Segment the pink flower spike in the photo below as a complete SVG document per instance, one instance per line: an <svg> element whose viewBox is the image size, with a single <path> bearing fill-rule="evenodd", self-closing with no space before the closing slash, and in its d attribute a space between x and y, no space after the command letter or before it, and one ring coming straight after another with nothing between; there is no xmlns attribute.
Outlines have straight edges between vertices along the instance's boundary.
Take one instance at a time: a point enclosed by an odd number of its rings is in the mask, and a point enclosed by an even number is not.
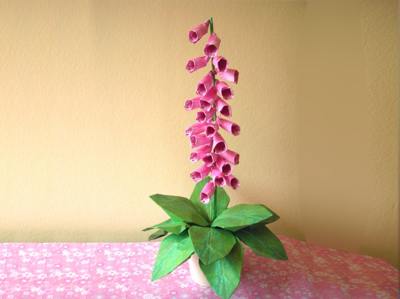
<svg viewBox="0 0 400 299"><path fill-rule="evenodd" d="M220 45L220 40L216 34L214 33L212 33L209 38L204 48L204 54L210 57L214 57Z"/></svg>
<svg viewBox="0 0 400 299"><path fill-rule="evenodd" d="M222 118L218 118L217 121L218 125L235 136L239 135L240 133L240 126L228 120Z"/></svg>
<svg viewBox="0 0 400 299"><path fill-rule="evenodd" d="M231 165L225 160L220 158L216 161L216 166L221 173L226 176L231 174L232 169Z"/></svg>
<svg viewBox="0 0 400 299"><path fill-rule="evenodd" d="M214 154L212 153L208 153L203 156L202 160L204 163L206 165L210 167L214 164L217 158L218 157Z"/></svg>
<svg viewBox="0 0 400 299"><path fill-rule="evenodd" d="M232 175L230 175L225 178L228 185L232 187L233 189L237 189L240 185L239 180L235 177Z"/></svg>
<svg viewBox="0 0 400 299"><path fill-rule="evenodd" d="M215 189L215 184L213 181L209 181L203 188L200 194L200 200L205 204L207 204L210 200L214 193Z"/></svg>
<svg viewBox="0 0 400 299"><path fill-rule="evenodd" d="M208 137L203 135L192 135L191 137L190 135L190 140L192 147L197 147L203 145L209 145L211 142L211 138Z"/></svg>
<svg viewBox="0 0 400 299"><path fill-rule="evenodd" d="M229 99L233 98L233 92L229 86L224 82L218 81L216 85L216 87L219 93L225 100L229 100Z"/></svg>
<svg viewBox="0 0 400 299"><path fill-rule="evenodd" d="M200 97L196 97L185 101L184 107L187 111L192 110L199 108L201 108Z"/></svg>
<svg viewBox="0 0 400 299"><path fill-rule="evenodd" d="M197 70L206 66L209 60L209 57L205 56L200 56L202 57L197 57L189 60L186 65L186 70L190 72L191 73Z"/></svg>
<svg viewBox="0 0 400 299"><path fill-rule="evenodd" d="M221 153L220 152L220 156L226 160L230 163L235 165L239 164L239 160L240 156L239 154L229 149L225 151Z"/></svg>
<svg viewBox="0 0 400 299"><path fill-rule="evenodd" d="M216 107L217 111L223 115L223 116L227 117L231 117L232 115L231 107L223 100L219 97L217 97L216 102Z"/></svg>
<svg viewBox="0 0 400 299"><path fill-rule="evenodd" d="M188 35L189 39L190 42L195 43L196 43L208 32L209 20L206 21L196 26L190 30Z"/></svg>
<svg viewBox="0 0 400 299"><path fill-rule="evenodd" d="M217 153L217 154L221 153L226 150L226 145L224 140L221 135L217 132L215 134L212 139L213 139L212 148L213 152Z"/></svg>
<svg viewBox="0 0 400 299"><path fill-rule="evenodd" d="M212 62L217 72L224 72L226 70L227 66L227 61L224 57L220 56L216 56L218 57L213 58Z"/></svg>
<svg viewBox="0 0 400 299"><path fill-rule="evenodd" d="M207 91L209 91L213 84L213 78L211 73L210 72L205 76L204 76L198 84L197 87L196 93L203 96L206 95Z"/></svg>
<svg viewBox="0 0 400 299"><path fill-rule="evenodd" d="M190 174L191 178L196 182L197 182L205 178L209 173L211 169L212 168L205 166L207 165L203 165L201 166Z"/></svg>
<svg viewBox="0 0 400 299"><path fill-rule="evenodd" d="M219 72L218 75L219 75L221 79L231 82L232 82L236 84L238 83L239 73L237 70L232 69L228 69L225 71Z"/></svg>

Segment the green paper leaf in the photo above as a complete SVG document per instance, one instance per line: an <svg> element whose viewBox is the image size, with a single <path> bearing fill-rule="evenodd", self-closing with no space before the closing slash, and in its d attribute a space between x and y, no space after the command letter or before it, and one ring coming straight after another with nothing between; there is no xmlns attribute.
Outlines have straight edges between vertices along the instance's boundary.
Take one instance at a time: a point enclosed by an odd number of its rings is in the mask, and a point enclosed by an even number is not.
<svg viewBox="0 0 400 299"><path fill-rule="evenodd" d="M206 204L207 214L211 222L219 216L223 211L227 209L228 205L229 205L230 199L228 195L225 190L221 187L216 187L216 191L208 204ZM214 206L215 199L216 201L216 211L214 211L215 204Z"/></svg>
<svg viewBox="0 0 400 299"><path fill-rule="evenodd" d="M152 227L148 227L141 230L144 232L155 229L155 228L153 225Z"/></svg>
<svg viewBox="0 0 400 299"><path fill-rule="evenodd" d="M195 252L196 252L200 259L204 264L210 264L217 260L222 258L230 252L236 241L235 237L231 232L220 229L207 227L192 226L189 230L189 234L193 244Z"/></svg>
<svg viewBox="0 0 400 299"><path fill-rule="evenodd" d="M255 204L239 204L223 211L212 223L212 227L220 227L232 231L236 231L245 227L267 220L273 216L273 213L267 208L263 205Z"/></svg>
<svg viewBox="0 0 400 299"><path fill-rule="evenodd" d="M172 234L165 238L161 243L153 270L152 275L152 282L163 277L171 272L190 257L194 251L192 243L190 239L187 231L179 235Z"/></svg>
<svg viewBox="0 0 400 299"><path fill-rule="evenodd" d="M239 284L240 280L241 273L243 261L243 250L240 242L236 242L236 243L231 252L225 257L212 263L213 264L206 265L200 262L200 266L211 286L218 296L224 299L230 298Z"/></svg>
<svg viewBox="0 0 400 299"><path fill-rule="evenodd" d="M194 223L203 226L207 226L209 223L197 210L191 202L191 201L183 197L177 196L155 194L150 196L154 202L160 206L173 220L178 222L183 221L187 223Z"/></svg>
<svg viewBox="0 0 400 299"><path fill-rule="evenodd" d="M269 218L267 220L260 222L264 224L269 224L274 222L280 219L280 216L275 213L275 212L268 208L269 210L273 215Z"/></svg>
<svg viewBox="0 0 400 299"><path fill-rule="evenodd" d="M174 234L179 234L184 231L187 227L187 226L184 222L180 221L174 221L172 218L154 226L156 228L158 228Z"/></svg>
<svg viewBox="0 0 400 299"><path fill-rule="evenodd" d="M160 229L158 230L149 236L148 239L149 241L157 239L162 237L168 234L168 232L164 230Z"/></svg>
<svg viewBox="0 0 400 299"><path fill-rule="evenodd" d="M250 226L238 231L235 233L237 237L252 249L255 254L266 257L274 259L283 260L287 260L287 255L283 245L279 239L263 224L256 225Z"/></svg>
<svg viewBox="0 0 400 299"><path fill-rule="evenodd" d="M206 183L212 179L210 177L206 177L206 178L197 183L191 195L190 200L197 209L205 218L211 222L228 207L230 199L225 190L221 187L216 187L216 212L215 209L215 193L207 204L203 204L200 200L200 194L202 190Z"/></svg>

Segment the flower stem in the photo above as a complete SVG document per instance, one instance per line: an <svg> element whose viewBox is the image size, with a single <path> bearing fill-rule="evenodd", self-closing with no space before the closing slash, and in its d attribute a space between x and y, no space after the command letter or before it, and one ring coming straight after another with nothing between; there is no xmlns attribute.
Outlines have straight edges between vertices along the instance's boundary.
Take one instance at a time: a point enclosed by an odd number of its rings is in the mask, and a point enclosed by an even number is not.
<svg viewBox="0 0 400 299"><path fill-rule="evenodd" d="M215 86L216 81L215 77L216 71L215 73L215 68L213 63L213 59L214 59L212 56L211 61L211 72L212 76L213 86ZM210 25L210 35L214 33L214 30L213 17L210 17L209 21ZM212 118L213 121L216 121L216 112L215 112ZM215 105L214 106L215 108Z"/></svg>
<svg viewBox="0 0 400 299"><path fill-rule="evenodd" d="M216 186L214 191L213 210L213 218L214 220L217 216L217 188ZM212 56L211 61L211 72L213 81L213 85L214 87L216 83L215 74L216 74L215 69L213 62L213 58L214 59ZM213 17L210 17L210 35L214 33L214 30ZM216 110L215 111L212 118L213 122L215 122L217 117ZM215 109L215 105L214 103L214 107Z"/></svg>

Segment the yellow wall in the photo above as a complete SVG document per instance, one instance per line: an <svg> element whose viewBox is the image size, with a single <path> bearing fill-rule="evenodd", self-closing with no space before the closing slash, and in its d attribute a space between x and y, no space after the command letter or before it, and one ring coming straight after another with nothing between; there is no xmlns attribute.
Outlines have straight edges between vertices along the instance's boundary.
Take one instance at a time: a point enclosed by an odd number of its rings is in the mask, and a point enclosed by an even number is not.
<svg viewBox="0 0 400 299"><path fill-rule="evenodd" d="M164 213L147 197L154 192L188 195L194 185L187 174L195 167L188 162L189 145L182 131L194 120L194 114L183 111L183 100L193 94L194 87L203 72L188 75L184 68L186 59L201 54L202 46L189 44L186 39L187 29L213 14L215 21L215 28L222 38L222 52L240 72L240 81L232 104L235 120L242 125L242 136L227 139L232 148L241 153L241 164L235 170L242 186L236 193L229 190L234 202L263 202L278 212L283 219L273 226L275 231L312 242L381 257L396 264L398 239L399 65L397 1L128 1L0 1L0 241L138 241L147 238L139 229L165 219Z"/></svg>

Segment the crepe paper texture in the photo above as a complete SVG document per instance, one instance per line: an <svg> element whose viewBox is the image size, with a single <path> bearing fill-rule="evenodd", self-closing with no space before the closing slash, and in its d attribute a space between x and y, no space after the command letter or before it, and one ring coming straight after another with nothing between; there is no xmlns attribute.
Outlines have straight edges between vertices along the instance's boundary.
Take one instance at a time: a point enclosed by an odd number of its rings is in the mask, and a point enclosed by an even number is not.
<svg viewBox="0 0 400 299"><path fill-rule="evenodd" d="M143 230L157 230L149 236L149 241L165 237L161 243L151 276L153 281L163 278L195 254L199 257L200 267L211 287L219 297L226 299L232 296L240 282L243 265L244 244L260 256L278 260L287 260L285 248L280 241L265 225L280 219L277 214L262 204L241 204L228 208L230 198L223 188L228 186L236 190L239 186L239 180L233 173L233 167L239 163L240 154L228 148L221 132L238 136L241 130L239 125L231 120L232 110L227 101L234 99L234 92L226 81L238 84L239 73L236 69L228 68L228 60L220 54L221 40L214 31L213 19L211 18L189 30L188 38L190 42L197 43L209 30L210 34L204 47L204 55L190 59L186 65L186 69L190 74L210 64L211 69L202 76L195 89L195 96L186 100L183 107L188 111L196 111L196 122L188 127L185 131L191 145L190 161L202 163L189 175L197 183L189 199L180 196L156 194L149 197L162 208L170 218L165 221Z"/></svg>

